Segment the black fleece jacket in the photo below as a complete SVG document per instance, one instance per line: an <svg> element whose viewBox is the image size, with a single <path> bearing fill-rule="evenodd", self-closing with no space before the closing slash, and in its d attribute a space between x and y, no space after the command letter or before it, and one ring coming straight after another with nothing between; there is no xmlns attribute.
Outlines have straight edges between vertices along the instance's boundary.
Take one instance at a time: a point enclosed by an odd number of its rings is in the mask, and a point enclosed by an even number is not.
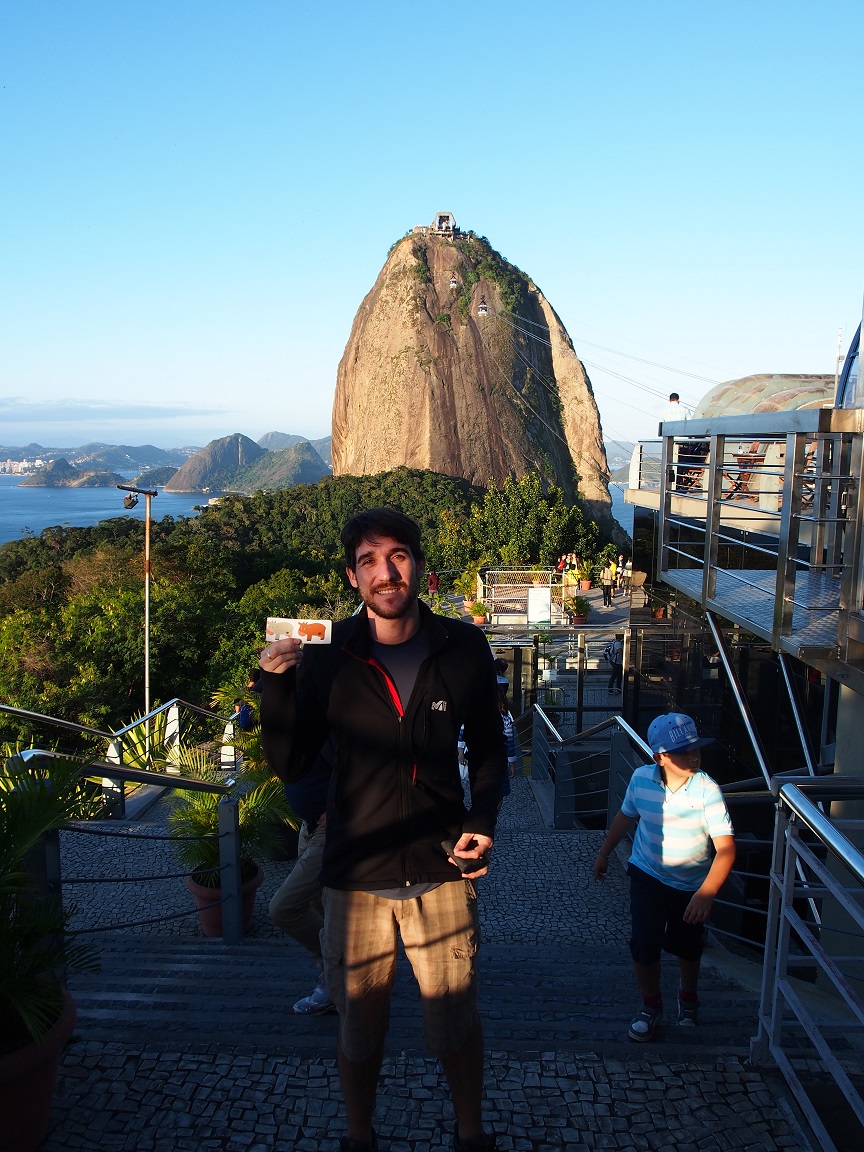
<svg viewBox="0 0 864 1152"><path fill-rule="evenodd" d="M403 709L389 677L370 655L367 611L334 624L331 645L306 645L299 670L262 674L262 739L271 768L288 784L310 773L328 736L327 757L334 760L327 806L327 833L321 880L327 886L344 889L396 888L411 884L459 880L461 875L440 847L441 839L457 839L465 830L493 837L507 764L492 652L483 633L472 625L434 615L420 602L421 619L429 638L429 654L421 665L412 695ZM462 724L470 754L472 809L466 813L458 767L457 742Z"/></svg>

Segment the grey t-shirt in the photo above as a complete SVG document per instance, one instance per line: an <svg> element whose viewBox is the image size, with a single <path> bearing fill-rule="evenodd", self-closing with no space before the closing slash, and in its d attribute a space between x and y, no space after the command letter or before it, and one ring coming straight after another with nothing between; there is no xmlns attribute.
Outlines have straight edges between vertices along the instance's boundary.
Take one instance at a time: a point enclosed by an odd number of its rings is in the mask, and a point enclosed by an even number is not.
<svg viewBox="0 0 864 1152"><path fill-rule="evenodd" d="M420 667L429 652L429 639L425 628L421 628L408 640L400 644L390 645L371 641L370 650L374 660L384 668L395 685L404 711L407 706L414 688ZM377 896L390 899L408 899L420 896L440 885L434 883L420 883L395 889L368 889Z"/></svg>

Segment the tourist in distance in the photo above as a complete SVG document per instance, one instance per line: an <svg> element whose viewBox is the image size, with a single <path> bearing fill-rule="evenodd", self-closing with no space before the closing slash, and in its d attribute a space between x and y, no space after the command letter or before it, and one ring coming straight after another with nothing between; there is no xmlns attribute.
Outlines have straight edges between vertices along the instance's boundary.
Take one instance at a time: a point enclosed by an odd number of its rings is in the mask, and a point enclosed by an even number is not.
<svg viewBox="0 0 864 1152"><path fill-rule="evenodd" d="M680 421L688 419L688 413L686 409L680 402L680 395L676 392L672 392L669 396L668 402L664 407L660 416L660 426L658 426L658 435L662 435L662 423L668 421Z"/></svg>
<svg viewBox="0 0 864 1152"><path fill-rule="evenodd" d="M603 652L610 667L610 675L606 691L610 694L621 691L623 680L623 634L617 634Z"/></svg>
<svg viewBox="0 0 864 1152"><path fill-rule="evenodd" d="M612 607L612 592L614 581L614 574L610 562L606 561L600 575L600 581L602 589L603 601L603 607Z"/></svg>
<svg viewBox="0 0 864 1152"><path fill-rule="evenodd" d="M359 614L334 624L331 645L302 646L290 637L271 643L262 653L262 732L267 759L288 784L310 772L322 747L329 741L334 765L327 809L327 830L322 863L323 947L326 987L341 1016L336 1055L349 1128L341 1152L367 1152L378 1147L372 1123L397 952L397 929L420 986L426 1043L440 1060L451 1091L456 1117L454 1152L488 1152L496 1143L482 1128L483 1038L477 1007L475 955L478 941L477 899L473 881L486 873L507 760L491 650L481 631L460 621L434 615L417 597L425 561L418 525L399 511L374 509L353 516L341 531L348 578L365 603ZM465 809L457 761L457 738L462 724L470 749L471 811Z"/></svg>
<svg viewBox="0 0 864 1152"><path fill-rule="evenodd" d="M662 1016L660 953L664 950L678 958L677 1024L691 1028L698 1023L698 985L705 925L717 895L734 865L736 852L732 824L719 785L701 770L701 747L714 741L700 738L691 716L672 712L658 717L649 726L647 737L654 763L634 769L621 807L603 841L592 869L596 880L605 880L610 854L625 835L636 828L627 871L630 878L631 935L630 950L643 1005L629 1026L629 1039L639 1042L650 1041Z"/></svg>
<svg viewBox="0 0 864 1152"><path fill-rule="evenodd" d="M335 1006L326 991L321 941L321 933L324 921L321 895L322 891L320 875L326 832L326 803L332 769L325 757L319 756L312 772L293 784L284 786L286 797L293 810L303 819L298 838L298 857L293 869L271 899L268 910L271 920L309 953L318 969L318 979L311 992L293 1004L293 1013L299 1015L317 1015L335 1012Z"/></svg>

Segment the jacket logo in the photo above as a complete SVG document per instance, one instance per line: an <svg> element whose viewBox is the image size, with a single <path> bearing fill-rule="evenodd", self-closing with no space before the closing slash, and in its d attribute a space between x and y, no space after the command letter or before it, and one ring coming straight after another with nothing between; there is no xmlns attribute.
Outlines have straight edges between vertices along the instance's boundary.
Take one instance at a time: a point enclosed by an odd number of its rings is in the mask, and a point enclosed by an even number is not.
<svg viewBox="0 0 864 1152"><path fill-rule="evenodd" d="M437 701L433 701L431 705L431 710L435 711L446 712L447 710L447 700L439 700Z"/></svg>

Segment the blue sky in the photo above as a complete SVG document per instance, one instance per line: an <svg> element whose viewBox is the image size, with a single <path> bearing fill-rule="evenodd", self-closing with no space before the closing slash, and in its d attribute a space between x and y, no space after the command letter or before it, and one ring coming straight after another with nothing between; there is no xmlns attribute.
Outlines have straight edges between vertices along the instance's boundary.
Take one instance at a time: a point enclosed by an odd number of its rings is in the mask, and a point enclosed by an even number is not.
<svg viewBox="0 0 864 1152"><path fill-rule="evenodd" d="M861 58L864 4L840 2L636 2L443 5L333 2L320 8L272 0L77 0L5 4L0 22L2 181L0 185L0 444L76 445L93 439L164 446L198 444L239 430L255 439L270 430L327 436L337 367L356 311L396 238L447 209L532 277L560 315L590 373L607 437L653 435L662 395L673 389L693 403L715 382L757 372L833 372L838 328L845 348L861 315L864 268L862 257Z"/></svg>

